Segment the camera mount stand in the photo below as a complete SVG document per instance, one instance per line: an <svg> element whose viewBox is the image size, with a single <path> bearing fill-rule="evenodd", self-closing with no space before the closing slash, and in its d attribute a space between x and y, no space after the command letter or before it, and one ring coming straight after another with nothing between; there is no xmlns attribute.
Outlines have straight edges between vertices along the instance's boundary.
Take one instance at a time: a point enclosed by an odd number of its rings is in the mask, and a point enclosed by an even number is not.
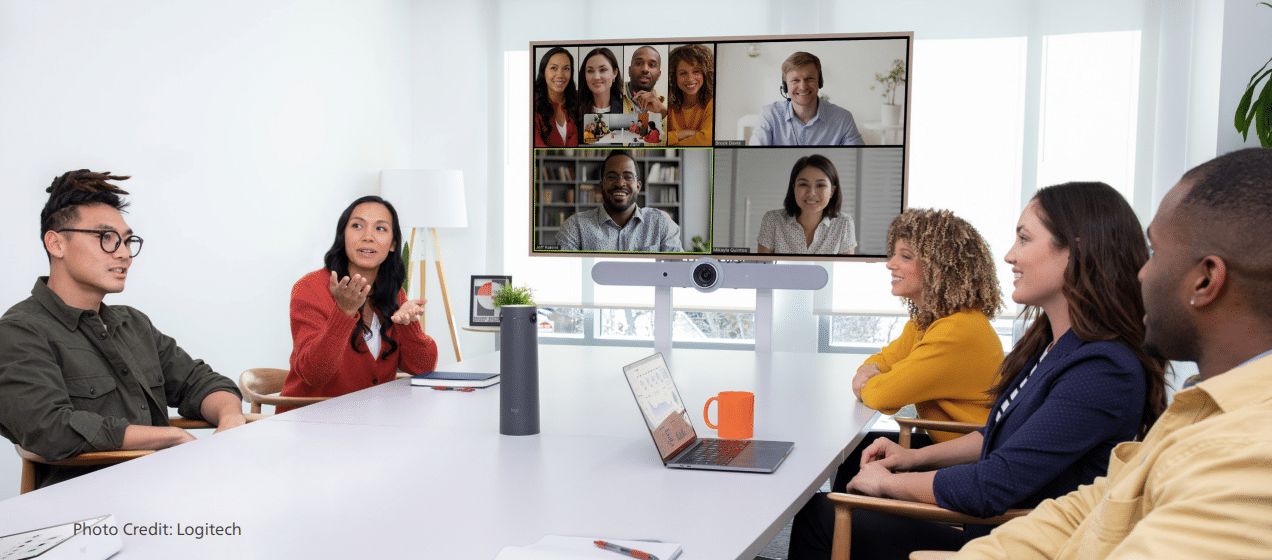
<svg viewBox="0 0 1272 560"><path fill-rule="evenodd" d="M829 278L825 269L817 265L779 264L768 261L721 262L707 256L695 261L663 260L652 262L601 262L593 266L591 276L596 283L604 285L655 286L654 333L656 351L666 353L670 351L672 326L674 316L671 287L693 287L705 293L721 288L756 289L755 338L755 351L768 352L772 349L773 289L797 289L816 290L824 287Z"/></svg>

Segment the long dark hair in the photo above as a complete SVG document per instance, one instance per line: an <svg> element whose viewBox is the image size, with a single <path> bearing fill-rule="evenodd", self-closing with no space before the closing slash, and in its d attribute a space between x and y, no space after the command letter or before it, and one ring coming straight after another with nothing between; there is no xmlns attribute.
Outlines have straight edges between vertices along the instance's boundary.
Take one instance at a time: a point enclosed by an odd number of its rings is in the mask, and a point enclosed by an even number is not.
<svg viewBox="0 0 1272 560"><path fill-rule="evenodd" d="M612 107L616 104L621 104L623 93L623 84L622 73L619 67L617 58L611 50L605 47L599 47L590 51L582 58L578 69L579 83L586 84L586 64L589 59L599 54L605 57L614 69L615 77L611 84L608 107ZM580 102L580 114L591 113L590 109L594 104L594 94L584 86L587 92L587 103Z"/></svg>
<svg viewBox="0 0 1272 560"><path fill-rule="evenodd" d="M830 180L834 191L822 213L823 218L836 218L839 214L843 199L839 176L833 162L818 153L800 158L794 165L790 175L786 196L784 200L784 209L789 216L799 218L801 211L794 190L798 176L805 168L814 167L826 174Z"/></svg>
<svg viewBox="0 0 1272 560"><path fill-rule="evenodd" d="M546 68L552 56L563 52L569 59L571 68L574 69L574 60L569 51L561 47L555 47L546 52L540 62L533 89L533 97L534 111L538 118L538 135L547 144L552 132L555 120L554 109L549 99L549 94L545 74ZM579 105L576 85L571 71L569 81L564 92L564 105L563 110L570 121L574 123L576 130L582 133L579 114ZM566 139L562 138L563 144Z"/></svg>
<svg viewBox="0 0 1272 560"><path fill-rule="evenodd" d="M1148 258L1148 248L1139 221L1128 203L1115 189L1101 182L1072 182L1040 189L1032 199L1038 203L1040 220L1051 235L1052 247L1070 250L1062 288L1073 333L1085 341L1115 341L1134 352L1143 367L1146 381L1146 397L1139 433L1142 438L1166 408L1165 383L1165 362L1149 356L1142 347L1145 331L1143 321L1144 309L1138 272ZM1008 389L1027 363L1062 333L1052 333L1049 321L1042 311L1030 305L1021 315L1034 317L1033 323L1002 362L998 382L990 391L996 397Z"/></svg>
<svg viewBox="0 0 1272 560"><path fill-rule="evenodd" d="M369 296L374 312L380 317L380 336L385 343L381 349L380 359L386 359L398 349L398 343L388 335L393 324L390 318L399 308L398 295L406 277L406 268L401 256L402 236L397 213L392 204L378 196L371 195L356 199L343 212L338 219L335 238L331 247L324 256L325 269L336 272L338 278L349 276L348 266L349 262L345 244L345 230L354 208L363 203L372 202L382 204L392 217L393 252L387 256L378 269L376 278ZM370 331L369 320L365 316L357 322L350 336L350 343L354 350L360 352L357 341Z"/></svg>

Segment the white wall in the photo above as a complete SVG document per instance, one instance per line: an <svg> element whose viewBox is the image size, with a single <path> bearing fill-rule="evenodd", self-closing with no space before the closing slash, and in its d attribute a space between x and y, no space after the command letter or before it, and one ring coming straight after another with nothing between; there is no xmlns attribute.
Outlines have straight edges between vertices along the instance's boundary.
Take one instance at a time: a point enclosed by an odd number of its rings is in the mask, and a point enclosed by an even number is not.
<svg viewBox="0 0 1272 560"><path fill-rule="evenodd" d="M413 1L410 98L411 102L410 123L412 144L411 161L415 169L458 169L464 172L468 227L437 230L461 349L466 357L495 351L493 335L462 330L468 323L469 303L466 289L470 276L504 273L487 266L488 240L501 238L489 230L487 207L492 187L490 145L502 140L491 133L493 121L500 121L490 109L490 74L502 65L492 61L490 27L493 16L486 2ZM440 365L455 362L435 266L428 266L427 278L426 331L438 341Z"/></svg>
<svg viewBox="0 0 1272 560"><path fill-rule="evenodd" d="M0 206L0 228L6 240L5 274L0 276L0 308L26 298L36 277L49 272L36 230L47 187L56 175L82 167L134 176L120 185L132 193L128 224L146 240L123 294L107 296L106 303L135 305L192 354L234 379L247 367L287 367L291 344L287 309L291 285L304 273L320 268L340 211L355 197L378 192L378 170L412 165L411 4L405 0L346 1L224 0L190 2L58 0L50 1L0 0L0 171L6 203ZM13 453L0 453L0 499L16 493L18 461ZM469 197L471 205L483 204L482 197ZM484 130L472 134L484 142Z"/></svg>

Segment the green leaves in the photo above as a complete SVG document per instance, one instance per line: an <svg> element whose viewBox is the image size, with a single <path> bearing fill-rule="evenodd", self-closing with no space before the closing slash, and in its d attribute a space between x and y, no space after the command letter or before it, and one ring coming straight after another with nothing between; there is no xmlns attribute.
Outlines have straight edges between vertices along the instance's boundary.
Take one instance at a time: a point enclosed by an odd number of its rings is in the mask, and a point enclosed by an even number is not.
<svg viewBox="0 0 1272 560"><path fill-rule="evenodd" d="M406 272L402 288L409 294L410 290L411 272L410 259L410 243L406 242L401 253L401 257L403 261Z"/></svg>
<svg viewBox="0 0 1272 560"><path fill-rule="evenodd" d="M1252 124L1262 147L1272 147L1272 79L1268 79L1272 72L1268 67L1272 62L1271 58L1260 69L1253 74L1239 104L1234 117L1234 125L1237 131L1241 133L1244 141L1248 139L1248 133ZM1272 9L1272 4L1265 2L1259 3ZM1259 83L1267 79L1260 90ZM1258 96L1254 97L1257 89Z"/></svg>
<svg viewBox="0 0 1272 560"><path fill-rule="evenodd" d="M493 294L492 303L495 307L500 307L506 305L536 305L532 298L532 291L528 286L520 287L515 287L511 285L507 285L498 290Z"/></svg>

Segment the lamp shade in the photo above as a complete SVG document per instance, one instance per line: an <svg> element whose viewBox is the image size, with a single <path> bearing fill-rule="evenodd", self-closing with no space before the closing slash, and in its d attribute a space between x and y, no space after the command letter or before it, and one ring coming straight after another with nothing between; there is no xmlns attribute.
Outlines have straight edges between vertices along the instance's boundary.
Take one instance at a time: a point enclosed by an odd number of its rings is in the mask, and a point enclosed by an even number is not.
<svg viewBox="0 0 1272 560"><path fill-rule="evenodd" d="M462 170L382 170L380 178L380 195L395 206L402 229L418 227L467 227L467 213Z"/></svg>

